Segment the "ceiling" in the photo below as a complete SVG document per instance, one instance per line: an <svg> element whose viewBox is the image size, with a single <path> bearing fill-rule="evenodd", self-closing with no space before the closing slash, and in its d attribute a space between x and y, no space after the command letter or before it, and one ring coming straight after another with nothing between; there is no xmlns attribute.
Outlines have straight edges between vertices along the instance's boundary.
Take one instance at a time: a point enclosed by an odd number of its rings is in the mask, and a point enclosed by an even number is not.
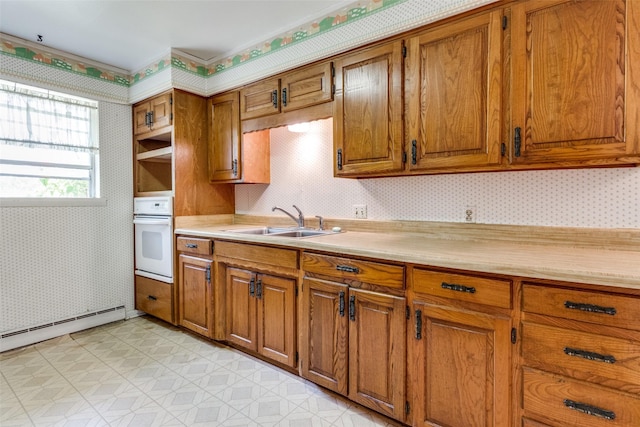
<svg viewBox="0 0 640 427"><path fill-rule="evenodd" d="M205 61L218 60L252 47L313 20L325 16L350 4L354 0L0 0L0 32L34 42L41 36L43 45L132 72L137 71L165 55L173 47Z"/></svg>

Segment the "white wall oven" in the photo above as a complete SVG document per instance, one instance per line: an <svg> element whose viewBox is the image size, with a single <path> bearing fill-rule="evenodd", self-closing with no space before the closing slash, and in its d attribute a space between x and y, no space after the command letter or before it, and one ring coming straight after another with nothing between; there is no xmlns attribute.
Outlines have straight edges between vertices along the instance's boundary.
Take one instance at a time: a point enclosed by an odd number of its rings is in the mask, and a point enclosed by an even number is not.
<svg viewBox="0 0 640 427"><path fill-rule="evenodd" d="M138 197L134 199L135 261L135 274L168 283L173 283L173 210L171 197Z"/></svg>

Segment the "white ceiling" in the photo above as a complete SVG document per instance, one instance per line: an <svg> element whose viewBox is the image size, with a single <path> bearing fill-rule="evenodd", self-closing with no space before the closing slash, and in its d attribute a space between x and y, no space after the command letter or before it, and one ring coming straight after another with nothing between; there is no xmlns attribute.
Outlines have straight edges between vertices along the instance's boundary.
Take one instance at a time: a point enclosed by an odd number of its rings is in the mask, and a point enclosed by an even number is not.
<svg viewBox="0 0 640 427"><path fill-rule="evenodd" d="M37 43L37 36L42 35L43 45L132 72L137 71L165 55L173 47L205 61L221 59L245 49L250 48L280 34L349 5L354 0L0 0L0 32Z"/></svg>

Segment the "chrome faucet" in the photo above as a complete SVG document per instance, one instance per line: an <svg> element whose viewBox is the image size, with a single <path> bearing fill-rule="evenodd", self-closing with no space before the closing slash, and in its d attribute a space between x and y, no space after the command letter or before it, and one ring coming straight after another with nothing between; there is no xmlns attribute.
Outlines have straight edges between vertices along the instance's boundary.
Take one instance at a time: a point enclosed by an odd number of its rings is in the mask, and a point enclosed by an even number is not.
<svg viewBox="0 0 640 427"><path fill-rule="evenodd" d="M272 207L272 211L278 210L282 212L288 216L297 223L299 228L304 228L304 216L301 210L295 205L292 206L297 210L298 214L298 218L288 212L282 208L277 206Z"/></svg>

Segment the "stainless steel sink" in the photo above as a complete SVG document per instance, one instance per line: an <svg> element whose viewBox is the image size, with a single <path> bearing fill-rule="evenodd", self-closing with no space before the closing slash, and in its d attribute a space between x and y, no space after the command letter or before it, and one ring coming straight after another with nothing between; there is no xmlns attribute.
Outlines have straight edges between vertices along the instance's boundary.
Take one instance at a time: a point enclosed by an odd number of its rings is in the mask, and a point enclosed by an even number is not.
<svg viewBox="0 0 640 427"><path fill-rule="evenodd" d="M225 230L228 232L241 234L260 235L300 238L318 236L323 235L334 234L334 232L327 230L304 229L285 227L254 227L256 228L236 229Z"/></svg>

